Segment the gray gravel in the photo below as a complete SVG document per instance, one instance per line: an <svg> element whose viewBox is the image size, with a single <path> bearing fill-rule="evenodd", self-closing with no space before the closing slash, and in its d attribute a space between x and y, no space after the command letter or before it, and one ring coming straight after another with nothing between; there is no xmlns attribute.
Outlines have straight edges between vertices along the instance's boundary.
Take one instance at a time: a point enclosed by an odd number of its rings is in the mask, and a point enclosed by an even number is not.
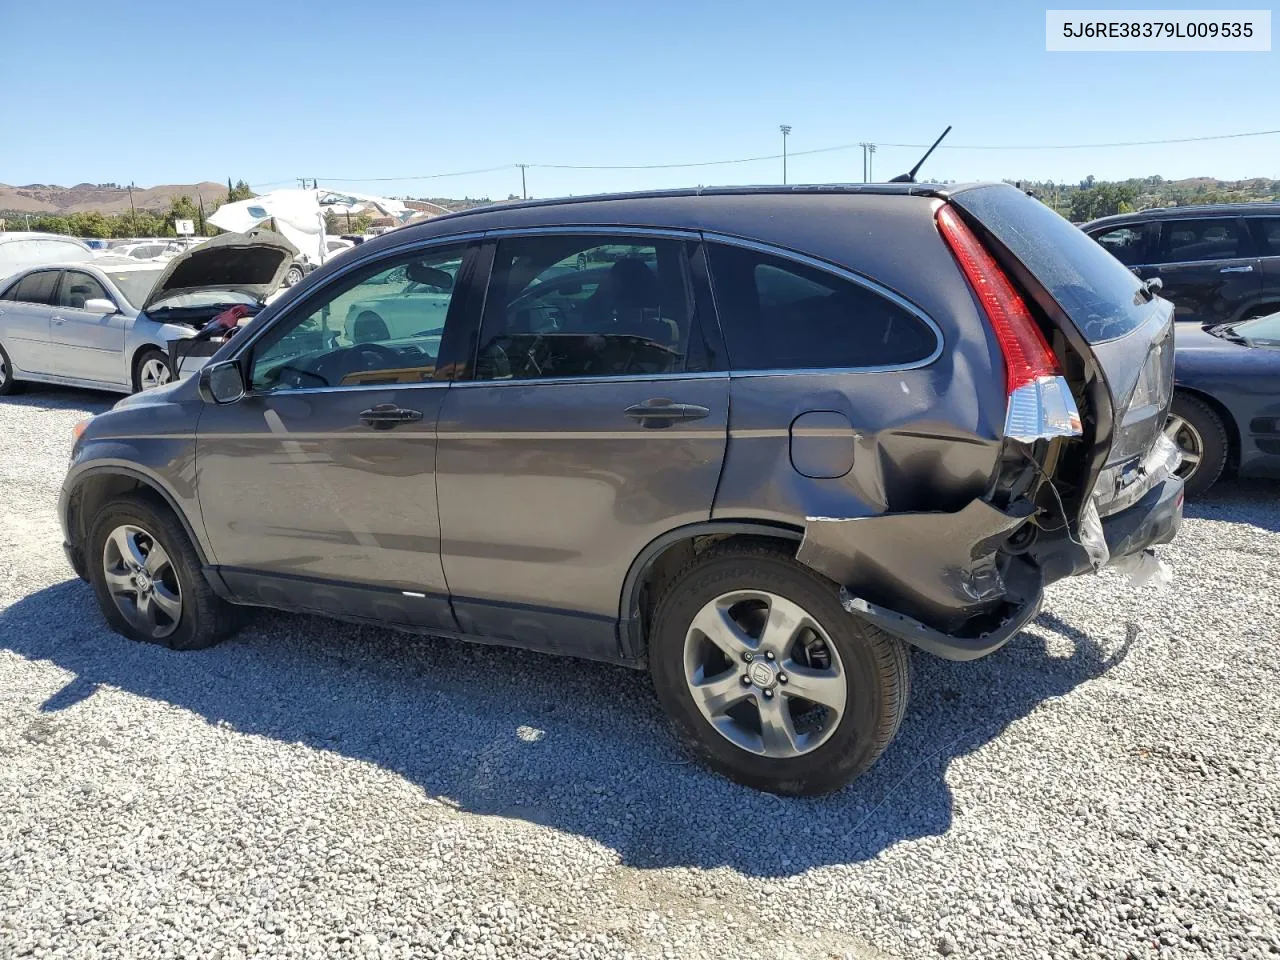
<svg viewBox="0 0 1280 960"><path fill-rule="evenodd" d="M1280 614L1280 517L1275 486L1230 484L1191 511L1171 559L1174 585L1134 594L1114 575L1057 585L1037 623L996 656L965 666L916 657L913 702L897 742L869 775L839 795L819 801L784 800L738 788L688 763L667 731L644 675L607 667L358 628L312 618L263 614L239 638L206 652L178 655L113 636L62 558L54 509L75 420L110 401L96 395L44 389L0 402L0 957L859 957L1258 957L1280 953L1280 816L1277 637Z"/></svg>

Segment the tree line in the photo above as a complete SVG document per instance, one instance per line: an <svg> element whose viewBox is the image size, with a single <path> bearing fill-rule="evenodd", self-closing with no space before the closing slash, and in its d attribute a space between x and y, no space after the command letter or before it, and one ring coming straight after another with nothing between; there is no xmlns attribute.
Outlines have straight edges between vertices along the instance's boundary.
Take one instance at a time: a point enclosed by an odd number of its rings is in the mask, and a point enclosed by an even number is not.
<svg viewBox="0 0 1280 960"><path fill-rule="evenodd" d="M1061 215L1079 224L1099 217L1160 207L1223 203L1242 203L1280 199L1280 181L1263 178L1232 182L1219 181L1202 178L1186 181L1169 181L1157 176L1116 181L1101 181L1090 175L1078 183L1066 184L1049 181L1019 181L1017 185L1050 206Z"/></svg>
<svg viewBox="0 0 1280 960"><path fill-rule="evenodd" d="M206 200L183 195L172 198L166 210L140 210L109 214L92 211L67 214L9 215L7 229L19 229L89 238L167 237L176 235L174 221L180 219L193 220L197 236L211 236L221 231L207 222L207 217L223 204L251 198L255 195L244 179L234 183L228 178L227 193Z"/></svg>

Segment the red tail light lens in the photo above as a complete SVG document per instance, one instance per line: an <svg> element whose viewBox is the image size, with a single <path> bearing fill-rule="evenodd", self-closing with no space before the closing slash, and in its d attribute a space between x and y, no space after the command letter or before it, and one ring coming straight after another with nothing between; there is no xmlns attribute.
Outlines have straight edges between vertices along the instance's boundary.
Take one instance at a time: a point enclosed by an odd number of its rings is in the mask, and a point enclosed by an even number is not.
<svg viewBox="0 0 1280 960"><path fill-rule="evenodd" d="M1008 402L1004 433L1006 438L1027 442L1056 437L1081 436L1081 422L1077 406L1057 361L1024 300L1002 269L952 207L943 204L936 214L939 229L981 305L1000 346L1004 359Z"/></svg>
<svg viewBox="0 0 1280 960"><path fill-rule="evenodd" d="M1005 359L1007 392L1012 395L1016 389L1044 378L1060 375L1060 370L1056 360L1025 302L994 259L951 206L943 205L936 214L940 231L984 309L1002 350Z"/></svg>

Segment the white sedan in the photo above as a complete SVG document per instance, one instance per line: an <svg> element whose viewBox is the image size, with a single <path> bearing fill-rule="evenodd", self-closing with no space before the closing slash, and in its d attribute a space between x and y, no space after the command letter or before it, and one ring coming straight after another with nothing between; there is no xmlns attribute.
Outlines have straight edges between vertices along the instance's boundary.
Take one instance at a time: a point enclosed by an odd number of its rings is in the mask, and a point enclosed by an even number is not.
<svg viewBox="0 0 1280 960"><path fill-rule="evenodd" d="M0 395L11 393L25 380L130 393L161 385L172 379L168 342L192 337L210 318L232 306L244 305L256 311L277 288L298 251L282 237L262 230L247 234L223 234L163 263L101 257L85 263L46 264L24 270L0 282Z"/></svg>

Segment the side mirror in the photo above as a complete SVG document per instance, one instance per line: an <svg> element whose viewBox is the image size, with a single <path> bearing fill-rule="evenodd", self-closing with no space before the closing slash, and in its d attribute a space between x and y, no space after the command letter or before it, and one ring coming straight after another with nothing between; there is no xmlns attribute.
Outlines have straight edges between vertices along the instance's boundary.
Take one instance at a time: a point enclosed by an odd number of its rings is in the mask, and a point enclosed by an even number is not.
<svg viewBox="0 0 1280 960"><path fill-rule="evenodd" d="M199 374L199 391L204 401L220 404L229 404L240 400L245 394L245 386L242 372L238 361L226 361L203 367Z"/></svg>
<svg viewBox="0 0 1280 960"><path fill-rule="evenodd" d="M86 300L82 308L85 312L104 314L114 314L119 312L115 303L111 300L103 298L92 298Z"/></svg>
<svg viewBox="0 0 1280 960"><path fill-rule="evenodd" d="M453 278L446 272L416 261L408 264L406 268L406 275L408 280L417 283L435 287L444 292L452 291L453 284Z"/></svg>

